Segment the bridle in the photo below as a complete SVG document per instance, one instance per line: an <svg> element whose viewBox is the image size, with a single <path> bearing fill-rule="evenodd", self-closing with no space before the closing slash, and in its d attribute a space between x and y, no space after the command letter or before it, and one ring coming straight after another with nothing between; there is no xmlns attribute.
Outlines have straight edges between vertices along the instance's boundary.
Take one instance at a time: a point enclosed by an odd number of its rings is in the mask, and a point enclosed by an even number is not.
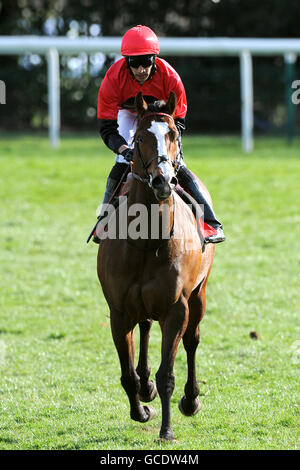
<svg viewBox="0 0 300 470"><path fill-rule="evenodd" d="M157 168L162 162L167 162L171 164L175 170L175 176L179 168L179 164L178 153L175 161L171 160L167 155L157 155L146 162L143 157L140 147L140 143L142 142L142 138L140 136L135 139L135 146L137 155L142 166L143 174L144 172L145 177L143 178L136 173L132 172L133 177L139 181L148 184L149 187L152 188L152 174L148 174L148 169L153 161L157 161ZM159 112L151 112L141 117L140 122L144 119L150 116L166 116L172 119L174 118L170 115L165 113ZM179 154L180 152L180 144L179 147Z"/></svg>
<svg viewBox="0 0 300 470"><path fill-rule="evenodd" d="M143 183L147 183L150 188L152 188L152 174L148 174L148 169L153 161L157 161L157 167L160 163L167 162L171 164L175 170L175 176L180 167L181 149L180 140L179 138L178 148L179 150L177 155L175 161L171 160L167 155L157 155L146 162L143 157L140 147L140 143L142 142L142 138L139 136L134 138L135 143L136 153L138 157L142 167L143 172L145 176L144 178L139 175L131 170L131 172L134 178ZM163 240L158 246L142 247L138 247L127 238L127 243L131 246L141 251L151 251L155 250L155 256L158 257L159 255L159 249L169 241L174 235L175 208L174 199L174 195L172 195L173 199L173 223L168 238ZM147 117L152 116L166 116L172 119L174 118L170 115L165 113L159 112L152 112L146 114L140 118L140 122Z"/></svg>

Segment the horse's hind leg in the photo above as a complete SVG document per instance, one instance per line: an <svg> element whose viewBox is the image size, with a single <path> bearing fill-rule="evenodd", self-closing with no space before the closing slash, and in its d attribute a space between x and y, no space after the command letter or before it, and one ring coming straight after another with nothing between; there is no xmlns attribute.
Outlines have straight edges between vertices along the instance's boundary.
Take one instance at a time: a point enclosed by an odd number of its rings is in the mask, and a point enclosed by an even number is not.
<svg viewBox="0 0 300 470"><path fill-rule="evenodd" d="M140 386L139 397L141 401L146 402L150 402L156 397L157 393L156 385L153 381L149 381L149 378L151 370L148 361L148 350L150 330L152 325L152 320L147 320L139 323L140 335L140 348L138 365L136 371L140 379Z"/></svg>
<svg viewBox="0 0 300 470"><path fill-rule="evenodd" d="M185 394L179 402L179 408L182 413L187 416L195 415L201 409L201 404L198 398L199 392L199 388L196 376L196 365L195 361L196 357L196 352L200 339L199 323L203 316L205 307L205 286L204 286L200 293L193 292L189 300L189 309L190 313L189 318L189 322L185 333L183 337L183 342L187 357L188 376L185 388Z"/></svg>
<svg viewBox="0 0 300 470"><path fill-rule="evenodd" d="M141 422L145 422L155 416L156 412L151 406L141 406L139 399L140 385L140 380L134 368L134 356L133 331L128 329L125 324L126 322L125 317L123 313L111 310L111 327L113 338L119 357L121 368L121 383L128 396L130 404L130 415L132 419Z"/></svg>

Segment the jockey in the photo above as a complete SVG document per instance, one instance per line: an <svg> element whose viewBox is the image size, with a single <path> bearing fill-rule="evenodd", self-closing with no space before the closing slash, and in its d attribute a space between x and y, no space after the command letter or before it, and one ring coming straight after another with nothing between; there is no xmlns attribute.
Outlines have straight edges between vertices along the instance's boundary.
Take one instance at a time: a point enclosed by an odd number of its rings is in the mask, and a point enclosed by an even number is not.
<svg viewBox="0 0 300 470"><path fill-rule="evenodd" d="M186 93L182 82L177 72L164 60L157 57L160 51L158 38L152 30L146 26L138 25L128 30L123 37L121 45L121 53L123 57L112 65L106 73L99 90L97 115L100 128L100 134L105 144L116 154L116 161L108 177L104 198L102 204L108 203L128 166L133 158L133 139L136 129L136 114L134 106L135 96L142 90L144 99L148 104L158 100L168 101L171 90L175 92L177 99L177 106L174 116L175 123L180 137L185 129L185 118L187 110ZM221 224L217 219L211 206L206 200L194 174L190 171L182 161L181 165L176 176L180 185L200 204L204 204L204 221L215 229L214 234L204 239L205 243L218 243L225 240ZM99 243L98 237L94 236L93 241Z"/></svg>

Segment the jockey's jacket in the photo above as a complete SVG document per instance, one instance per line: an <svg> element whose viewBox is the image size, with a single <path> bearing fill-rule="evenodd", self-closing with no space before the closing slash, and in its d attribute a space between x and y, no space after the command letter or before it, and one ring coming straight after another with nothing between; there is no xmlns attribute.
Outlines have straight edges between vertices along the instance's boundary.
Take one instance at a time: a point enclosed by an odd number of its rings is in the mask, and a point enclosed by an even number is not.
<svg viewBox="0 0 300 470"><path fill-rule="evenodd" d="M163 59L157 57L154 68L150 76L143 85L140 85L131 73L124 57L113 64L108 70L102 82L99 90L98 99L97 115L100 128L100 134L106 145L117 154L120 146L127 143L123 137L118 133L118 112L122 109L126 109L135 113L134 104L135 96L142 90L144 100L149 103L159 100L168 101L171 91L175 92L177 99L177 105L174 117L176 125L180 133L185 129L185 118L187 110L187 103L185 90L183 84L179 75L171 65Z"/></svg>

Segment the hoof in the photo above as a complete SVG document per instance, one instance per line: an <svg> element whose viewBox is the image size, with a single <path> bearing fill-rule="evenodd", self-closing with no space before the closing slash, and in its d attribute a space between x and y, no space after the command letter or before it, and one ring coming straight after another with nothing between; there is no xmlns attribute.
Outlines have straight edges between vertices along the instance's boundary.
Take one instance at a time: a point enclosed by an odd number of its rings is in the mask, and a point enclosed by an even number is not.
<svg viewBox="0 0 300 470"><path fill-rule="evenodd" d="M138 412L129 414L132 420L144 423L154 418L156 415L157 414L155 409L151 406L140 406L138 410Z"/></svg>
<svg viewBox="0 0 300 470"><path fill-rule="evenodd" d="M192 407L187 407L186 402L186 398L184 397L182 397L178 404L179 409L182 414L186 416L192 416L198 413L201 408L201 404L198 398L195 399Z"/></svg>
<svg viewBox="0 0 300 470"><path fill-rule="evenodd" d="M148 416L147 422L148 421L154 418L157 414L157 413L154 407L150 406L145 406L143 407Z"/></svg>
<svg viewBox="0 0 300 470"><path fill-rule="evenodd" d="M174 434L172 430L173 429L167 429L165 430L161 430L160 433L160 441L174 441L175 439Z"/></svg>
<svg viewBox="0 0 300 470"><path fill-rule="evenodd" d="M159 444L162 443L171 442L175 443L178 442L176 438L174 437L170 439L160 438L155 439L154 441Z"/></svg>
<svg viewBox="0 0 300 470"><path fill-rule="evenodd" d="M150 381L149 384L149 388L151 388L150 393L146 394L139 394L139 399L144 402L150 402L154 400L157 395L157 389L155 383L152 381Z"/></svg>

